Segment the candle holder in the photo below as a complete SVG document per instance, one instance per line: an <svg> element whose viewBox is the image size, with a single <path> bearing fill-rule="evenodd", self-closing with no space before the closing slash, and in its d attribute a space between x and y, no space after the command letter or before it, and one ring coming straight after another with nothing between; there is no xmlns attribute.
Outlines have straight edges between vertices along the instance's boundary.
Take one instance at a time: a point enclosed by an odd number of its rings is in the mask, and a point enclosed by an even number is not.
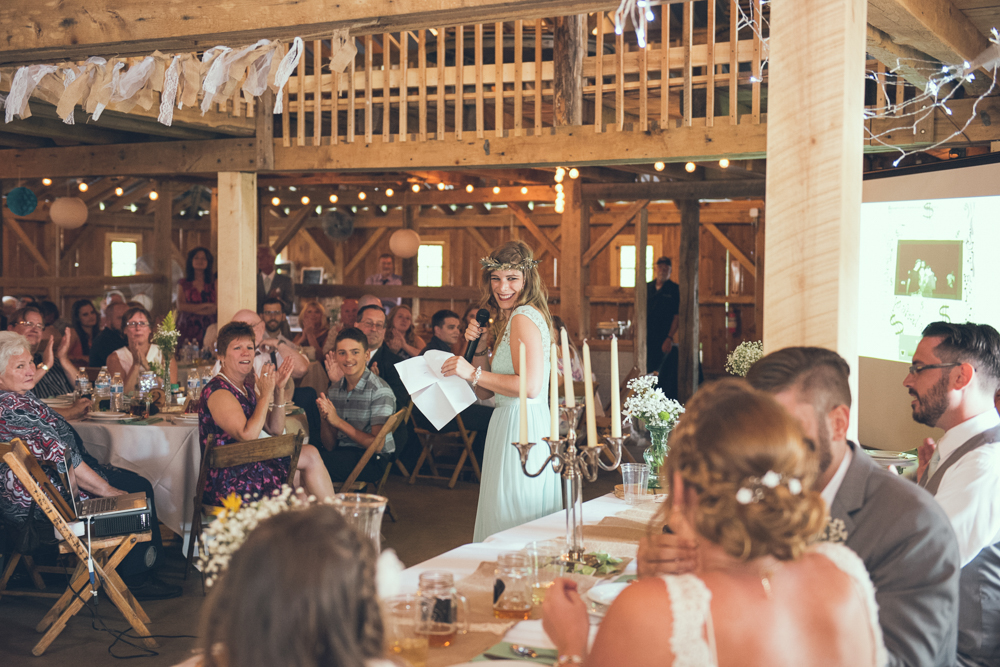
<svg viewBox="0 0 1000 667"><path fill-rule="evenodd" d="M536 472L529 472L527 466L529 453L536 443L512 443L519 451L522 470L527 476L534 478L542 474L551 462L553 471L561 475L566 518L566 540L567 552L563 560L572 563L581 562L584 553L582 507L582 484L584 479L591 483L596 480L599 468L610 471L618 468L621 460L623 438L605 438L607 444L593 444L583 447L577 447L577 425L584 406L560 407L562 418L567 421L569 427L566 438L551 437L543 439L549 446L549 456ZM601 461L600 454L606 447L611 453L614 463L610 466Z"/></svg>

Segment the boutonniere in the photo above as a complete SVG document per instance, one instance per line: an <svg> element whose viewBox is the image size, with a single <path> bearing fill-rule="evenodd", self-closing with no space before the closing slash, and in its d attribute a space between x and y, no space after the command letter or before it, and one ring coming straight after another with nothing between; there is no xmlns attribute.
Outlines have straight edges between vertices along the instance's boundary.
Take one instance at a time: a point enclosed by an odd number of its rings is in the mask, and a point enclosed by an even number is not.
<svg viewBox="0 0 1000 667"><path fill-rule="evenodd" d="M835 543L842 543L846 542L848 535L844 521L838 518L829 518L823 530L817 537L817 541Z"/></svg>

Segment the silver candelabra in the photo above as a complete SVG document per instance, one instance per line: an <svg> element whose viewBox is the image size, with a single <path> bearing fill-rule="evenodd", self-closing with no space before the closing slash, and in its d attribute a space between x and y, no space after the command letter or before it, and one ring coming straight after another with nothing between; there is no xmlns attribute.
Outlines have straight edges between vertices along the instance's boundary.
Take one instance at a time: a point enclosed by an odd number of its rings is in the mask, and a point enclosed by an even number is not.
<svg viewBox="0 0 1000 667"><path fill-rule="evenodd" d="M537 477L543 473L551 461L553 471L561 475L566 516L566 541L568 552L565 559L570 562L580 562L584 553L582 506L582 484L584 479L592 483L596 480L599 468L610 471L618 468L621 461L623 437L605 437L606 445L591 443L583 447L576 447L577 434L575 430L584 406L559 407L562 416L569 424L566 438L552 437L543 439L548 444L550 455L536 472L529 472L527 466L529 453L536 443L521 444L516 442L511 443L518 449L523 473L532 478ZM613 458L613 464L608 466L600 458L600 454L607 447Z"/></svg>

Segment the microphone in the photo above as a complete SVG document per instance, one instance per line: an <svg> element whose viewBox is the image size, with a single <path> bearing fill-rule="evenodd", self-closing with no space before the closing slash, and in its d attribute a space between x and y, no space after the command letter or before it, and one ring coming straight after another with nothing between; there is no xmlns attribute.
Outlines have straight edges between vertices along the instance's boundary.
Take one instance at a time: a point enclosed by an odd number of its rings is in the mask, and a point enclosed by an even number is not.
<svg viewBox="0 0 1000 667"><path fill-rule="evenodd" d="M488 310L484 309L479 309L476 315L476 319L477 323L480 328L484 327L488 324L490 315ZM464 356L465 360L471 363L475 354L479 338L468 343Z"/></svg>

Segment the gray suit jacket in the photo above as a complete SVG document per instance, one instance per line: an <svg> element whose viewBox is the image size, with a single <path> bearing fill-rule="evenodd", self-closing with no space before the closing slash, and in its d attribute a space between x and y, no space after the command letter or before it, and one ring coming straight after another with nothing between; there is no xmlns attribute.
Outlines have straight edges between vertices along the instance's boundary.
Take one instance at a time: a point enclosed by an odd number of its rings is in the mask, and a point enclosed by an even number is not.
<svg viewBox="0 0 1000 667"><path fill-rule="evenodd" d="M271 285L271 292L276 288L281 288L281 293L278 298L282 301L285 314L287 315L291 314L294 300L294 285L291 277L285 274L276 273ZM268 295L264 290L264 285L262 276L258 270L257 287L257 308L256 312L261 313L263 302Z"/></svg>
<svg viewBox="0 0 1000 667"><path fill-rule="evenodd" d="M960 562L959 548L948 517L931 495L913 483L881 468L857 446L851 443L854 456L830 510L831 520L842 519L847 535L845 543L861 557L876 589L879 617L891 666L926 667L934 666L951 667L956 659Z"/></svg>

